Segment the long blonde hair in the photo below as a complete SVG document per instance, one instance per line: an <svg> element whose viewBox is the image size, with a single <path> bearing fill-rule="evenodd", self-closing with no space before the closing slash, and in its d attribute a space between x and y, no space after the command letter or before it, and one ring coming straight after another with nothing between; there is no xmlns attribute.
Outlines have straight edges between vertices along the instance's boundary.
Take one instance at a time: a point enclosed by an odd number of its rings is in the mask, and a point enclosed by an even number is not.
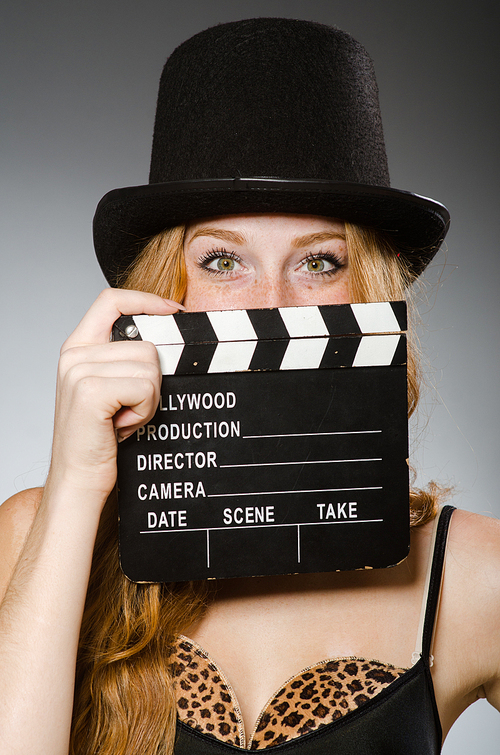
<svg viewBox="0 0 500 755"><path fill-rule="evenodd" d="M169 667L168 651L175 637L202 616L207 604L210 588L206 582L155 584L138 584L130 582L119 569L116 496L114 492L109 498L102 515L95 547L78 653L75 700L70 749L71 755L171 755L174 745L176 718L176 707ZM389 241L373 230L346 223L346 239L350 272L350 301L366 302L404 299L412 279L407 267ZM183 253L185 226L179 226L159 234L150 240L120 283L123 288L144 290L182 303L186 290L186 275ZM423 524L435 516L440 492L437 486L430 486L427 491L414 490L410 492L411 526ZM419 391L418 363L414 348L410 348L408 362L408 403L410 414L417 406Z"/></svg>

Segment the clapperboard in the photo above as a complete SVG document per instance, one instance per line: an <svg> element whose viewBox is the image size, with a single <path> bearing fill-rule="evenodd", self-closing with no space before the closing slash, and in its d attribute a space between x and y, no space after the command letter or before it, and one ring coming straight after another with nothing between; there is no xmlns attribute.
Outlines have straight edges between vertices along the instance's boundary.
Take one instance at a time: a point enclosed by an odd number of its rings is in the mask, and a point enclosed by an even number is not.
<svg viewBox="0 0 500 755"><path fill-rule="evenodd" d="M168 316L123 316L114 324L114 339L149 340L157 346L163 375L160 406L151 421L118 447L120 558L123 571L133 581L156 582L387 567L403 561L409 550L409 507L406 354L406 306L404 301L173 314Z"/></svg>

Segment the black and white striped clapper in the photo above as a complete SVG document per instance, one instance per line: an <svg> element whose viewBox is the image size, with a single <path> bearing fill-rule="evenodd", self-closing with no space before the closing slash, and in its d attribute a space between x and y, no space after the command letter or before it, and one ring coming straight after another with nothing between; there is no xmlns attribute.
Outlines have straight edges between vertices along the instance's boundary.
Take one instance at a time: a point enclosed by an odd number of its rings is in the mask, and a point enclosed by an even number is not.
<svg viewBox="0 0 500 755"><path fill-rule="evenodd" d="M406 307L404 302L385 302L246 310L181 313L165 317L143 315L120 318L115 328L115 337L149 340L157 345L163 375L217 373L247 371L309 369L342 367L381 366L406 363L405 339L401 332L406 330Z"/></svg>
<svg viewBox="0 0 500 755"><path fill-rule="evenodd" d="M155 582L386 567L399 562L407 555L409 544L407 410L406 389L406 306L403 301L226 311L182 313L166 316L122 316L113 327L113 340L148 340L156 344L163 376L160 405L152 420L119 446L118 465L121 564L126 575L134 581Z"/></svg>

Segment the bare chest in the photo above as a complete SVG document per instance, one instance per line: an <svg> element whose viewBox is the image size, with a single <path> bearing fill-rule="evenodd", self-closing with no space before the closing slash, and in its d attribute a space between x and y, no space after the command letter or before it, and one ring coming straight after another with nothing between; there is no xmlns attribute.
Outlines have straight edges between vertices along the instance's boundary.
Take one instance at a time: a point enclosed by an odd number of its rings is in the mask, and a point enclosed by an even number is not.
<svg viewBox="0 0 500 755"><path fill-rule="evenodd" d="M247 585L224 587L199 624L185 633L198 643L222 669L239 702L246 731L251 731L265 704L288 680L324 661L355 658L379 662L402 669L410 667L415 644L421 601L420 584L405 568L400 575L391 575L388 584L386 579L369 580L353 575L339 577L333 587L331 575L314 575L253 582Z"/></svg>

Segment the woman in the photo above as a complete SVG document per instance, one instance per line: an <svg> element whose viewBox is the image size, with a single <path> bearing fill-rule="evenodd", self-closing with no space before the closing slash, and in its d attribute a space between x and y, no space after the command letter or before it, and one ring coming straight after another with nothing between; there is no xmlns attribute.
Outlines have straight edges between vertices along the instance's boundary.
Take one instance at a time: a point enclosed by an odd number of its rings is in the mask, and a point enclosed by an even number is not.
<svg viewBox="0 0 500 755"><path fill-rule="evenodd" d="M436 202L390 188L374 76L366 52L345 33L311 23L276 19L259 19L211 28L183 44L169 59L161 81L149 186L113 191L100 202L95 219L95 242L100 263L113 289L104 291L63 346L59 370L52 464L44 491L26 491L0 507L5 598L0 612L0 685L3 695L0 730L4 752L57 753L76 753L155 753L172 751L176 717L180 720L175 752L231 752L237 747L352 753L438 753L442 738L463 709L481 695L500 709L500 532L496 522L463 512L446 512L439 525L437 553L442 558L448 524L448 554L439 610L439 558L427 593L425 581L430 558L438 491L412 494L412 546L408 559L394 569L221 581L216 587L199 584L135 585L119 573L116 549L116 445L151 418L159 399L160 374L156 351L150 343L108 343L112 324L120 314L170 314L183 307L194 310L398 299L436 252L449 221L446 210ZM410 407L418 396L414 365L409 366ZM430 606L423 633L418 627L422 603Z"/></svg>

